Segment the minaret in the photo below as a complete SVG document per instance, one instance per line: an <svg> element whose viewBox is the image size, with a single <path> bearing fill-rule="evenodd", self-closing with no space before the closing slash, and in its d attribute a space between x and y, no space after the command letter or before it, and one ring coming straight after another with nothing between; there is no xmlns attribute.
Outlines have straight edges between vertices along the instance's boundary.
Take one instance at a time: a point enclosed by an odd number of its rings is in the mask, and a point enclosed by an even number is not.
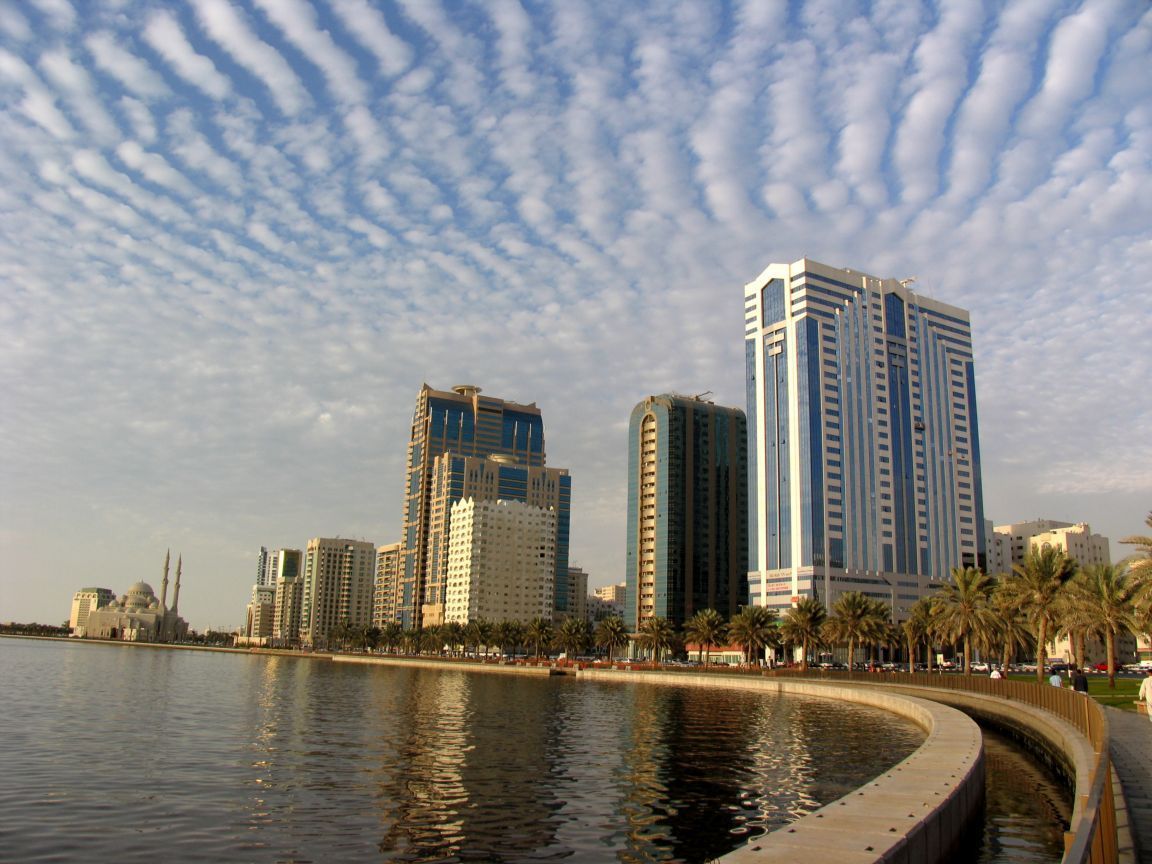
<svg viewBox="0 0 1152 864"><path fill-rule="evenodd" d="M173 604L171 610L174 620L178 612L178 604L180 589L180 585L182 569L182 554L178 559L174 590Z"/></svg>
<svg viewBox="0 0 1152 864"><path fill-rule="evenodd" d="M169 579L168 578L170 558L170 550L167 550L164 564L162 584L162 589L159 603L161 612L165 610L165 605Z"/></svg>

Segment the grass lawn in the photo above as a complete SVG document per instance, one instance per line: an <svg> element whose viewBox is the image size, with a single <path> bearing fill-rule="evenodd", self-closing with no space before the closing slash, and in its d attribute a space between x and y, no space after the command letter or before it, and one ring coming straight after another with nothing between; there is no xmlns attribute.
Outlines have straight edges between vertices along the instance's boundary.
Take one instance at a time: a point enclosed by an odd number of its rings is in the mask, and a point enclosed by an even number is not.
<svg viewBox="0 0 1152 864"><path fill-rule="evenodd" d="M1109 689L1107 674L1093 674L1087 676L1089 684L1089 695L1102 704L1124 710L1136 711L1135 702L1143 677L1122 677L1118 676L1115 680L1115 689ZM1014 680L1035 682L1035 673L1012 673L1009 677ZM1065 678L1065 687L1071 686L1067 678ZM1046 678L1042 686L1048 686Z"/></svg>

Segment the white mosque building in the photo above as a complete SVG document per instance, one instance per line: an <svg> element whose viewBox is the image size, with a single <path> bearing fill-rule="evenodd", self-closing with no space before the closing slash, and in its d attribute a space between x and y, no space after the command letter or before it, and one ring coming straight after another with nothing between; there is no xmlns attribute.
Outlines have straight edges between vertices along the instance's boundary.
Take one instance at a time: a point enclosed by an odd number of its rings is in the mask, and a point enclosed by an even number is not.
<svg viewBox="0 0 1152 864"><path fill-rule="evenodd" d="M75 634L86 638L165 643L182 640L187 635L188 625L177 613L182 571L182 557L178 560L171 610L166 605L170 556L166 554L160 595L158 599L152 587L144 582L137 582L130 587L125 595L89 612L83 631Z"/></svg>

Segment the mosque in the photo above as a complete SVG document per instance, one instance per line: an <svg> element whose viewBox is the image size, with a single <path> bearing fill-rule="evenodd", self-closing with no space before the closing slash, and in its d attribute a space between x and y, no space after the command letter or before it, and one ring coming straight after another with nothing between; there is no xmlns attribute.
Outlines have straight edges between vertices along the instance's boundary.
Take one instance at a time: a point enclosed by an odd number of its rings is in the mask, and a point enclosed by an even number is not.
<svg viewBox="0 0 1152 864"><path fill-rule="evenodd" d="M171 609L166 608L170 553L165 556L160 598L156 597L152 587L143 581L132 585L125 594L105 605L91 611L80 635L88 638L161 643L180 641L186 637L188 625L177 613L182 571L182 556L178 561Z"/></svg>

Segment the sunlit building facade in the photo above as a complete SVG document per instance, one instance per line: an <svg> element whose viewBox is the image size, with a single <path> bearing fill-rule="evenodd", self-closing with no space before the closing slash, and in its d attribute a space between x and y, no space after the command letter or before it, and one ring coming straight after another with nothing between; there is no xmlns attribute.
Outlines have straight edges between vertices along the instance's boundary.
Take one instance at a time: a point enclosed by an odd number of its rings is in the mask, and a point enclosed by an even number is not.
<svg viewBox="0 0 1152 864"><path fill-rule="evenodd" d="M831 605L842 592L858 591L890 604L897 618L958 566L986 566L977 410L970 321L967 311L915 293L911 280L884 279L803 259L790 264L772 264L745 288L747 405L750 434L750 592L754 603L783 610L812 595Z"/></svg>
<svg viewBox="0 0 1152 864"><path fill-rule="evenodd" d="M347 624L352 627L366 627L371 625L376 566L376 548L374 543L340 538L313 538L306 546L303 563L300 638L303 643L315 647L326 647L330 633L338 625Z"/></svg>
<svg viewBox="0 0 1152 864"><path fill-rule="evenodd" d="M419 393L413 417L407 459L406 483L401 542L400 574L395 586L396 598L391 604L396 620L407 629L422 626L428 574L429 538L431 526L433 473L437 456L447 453L463 456L485 457L500 454L512 457L523 466L537 467L545 464L544 428L540 410L533 404L523 405L482 395L480 388L469 385L456 386L450 391L437 391L424 384Z"/></svg>
<svg viewBox="0 0 1152 864"><path fill-rule="evenodd" d="M661 617L679 625L701 610L714 609L727 619L747 603L748 586L747 531L747 427L744 412L697 398L665 394L649 397L635 407L630 418L625 622L634 629L646 618Z"/></svg>
<svg viewBox="0 0 1152 864"><path fill-rule="evenodd" d="M96 610L109 604L115 600L115 595L111 589L97 587L83 588L74 595L69 618L69 627L73 636L85 636L89 615Z"/></svg>

